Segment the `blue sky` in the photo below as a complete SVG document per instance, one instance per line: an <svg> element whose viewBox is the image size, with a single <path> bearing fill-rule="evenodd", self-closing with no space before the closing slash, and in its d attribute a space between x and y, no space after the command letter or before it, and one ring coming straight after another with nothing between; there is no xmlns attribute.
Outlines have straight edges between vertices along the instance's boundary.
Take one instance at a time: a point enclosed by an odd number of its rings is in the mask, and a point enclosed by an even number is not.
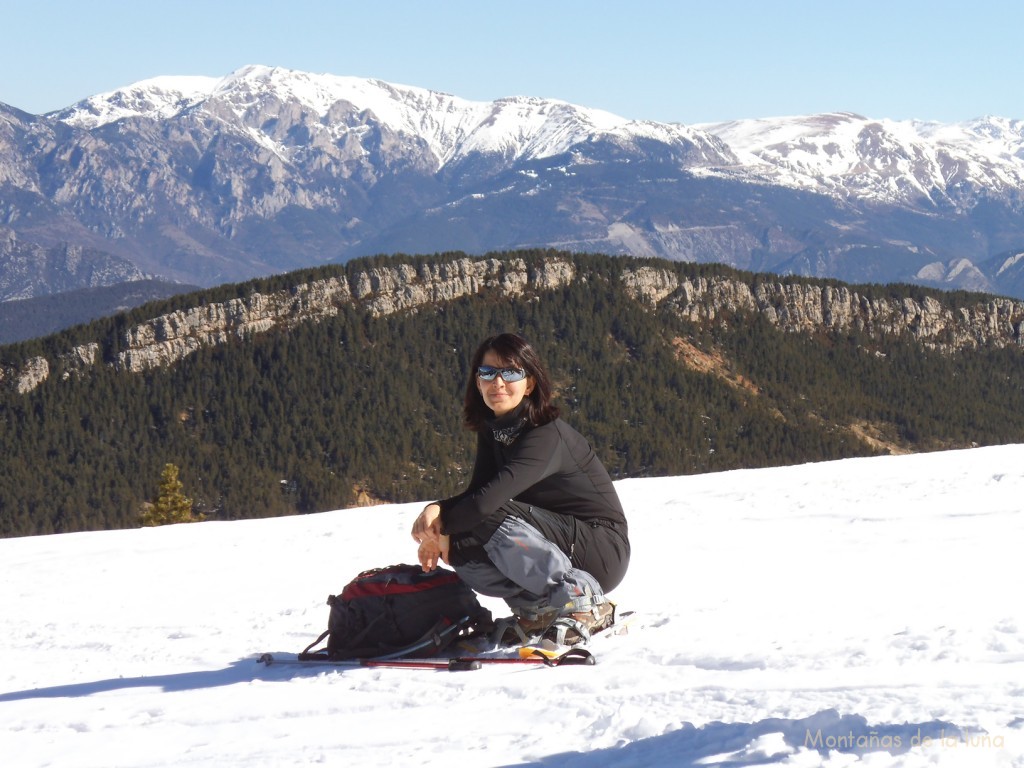
<svg viewBox="0 0 1024 768"><path fill-rule="evenodd" d="M692 123L846 110L877 118L955 121L990 115L1024 119L1022 96L1024 3L1017 0L707 0L539 1L413 0L162 0L0 0L0 101L35 114L58 109L85 97L157 75L225 75L246 64L262 64L315 72L373 77L485 101L516 94L556 98L638 119Z"/></svg>

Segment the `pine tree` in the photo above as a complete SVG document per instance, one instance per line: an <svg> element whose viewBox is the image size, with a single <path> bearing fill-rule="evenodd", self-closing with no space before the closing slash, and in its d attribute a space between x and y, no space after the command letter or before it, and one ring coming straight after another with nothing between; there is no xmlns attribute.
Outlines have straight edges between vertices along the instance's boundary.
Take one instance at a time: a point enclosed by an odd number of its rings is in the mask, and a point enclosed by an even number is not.
<svg viewBox="0 0 1024 768"><path fill-rule="evenodd" d="M143 526L155 526L178 523L195 522L202 520L204 516L193 514L192 500L184 495L182 490L183 486L179 478L179 469L175 464L167 463L162 471L157 500L154 502L145 504L140 514L140 521Z"/></svg>

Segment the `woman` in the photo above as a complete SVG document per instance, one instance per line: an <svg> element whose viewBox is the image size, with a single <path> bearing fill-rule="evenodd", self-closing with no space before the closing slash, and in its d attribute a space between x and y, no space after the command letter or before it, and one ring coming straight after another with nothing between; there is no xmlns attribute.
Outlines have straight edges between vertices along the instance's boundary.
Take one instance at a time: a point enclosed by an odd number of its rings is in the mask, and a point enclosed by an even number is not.
<svg viewBox="0 0 1024 768"><path fill-rule="evenodd" d="M419 544L419 560L425 571L437 567L439 557L451 565L468 585L481 594L504 598L515 615L509 624L521 641L541 635L561 644L585 642L593 632L612 623L614 608L604 595L620 583L628 566L630 551L626 518L609 475L585 439L558 417L548 375L531 344L515 334L503 334L486 339L475 352L464 398L464 425L477 432L477 452L470 484L460 495L428 504L413 524L412 536Z"/></svg>

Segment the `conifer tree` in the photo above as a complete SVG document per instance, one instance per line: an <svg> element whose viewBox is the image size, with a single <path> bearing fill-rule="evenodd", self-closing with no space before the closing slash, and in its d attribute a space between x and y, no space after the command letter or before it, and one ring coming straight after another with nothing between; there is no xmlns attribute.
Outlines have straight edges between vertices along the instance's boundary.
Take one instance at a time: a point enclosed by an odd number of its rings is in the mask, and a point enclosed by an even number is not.
<svg viewBox="0 0 1024 768"><path fill-rule="evenodd" d="M140 515L140 521L143 526L156 526L175 523L196 522L202 519L202 515L193 515L192 500L183 494L183 486L179 478L179 467L169 462L164 468L161 477L157 500L151 503L146 503Z"/></svg>

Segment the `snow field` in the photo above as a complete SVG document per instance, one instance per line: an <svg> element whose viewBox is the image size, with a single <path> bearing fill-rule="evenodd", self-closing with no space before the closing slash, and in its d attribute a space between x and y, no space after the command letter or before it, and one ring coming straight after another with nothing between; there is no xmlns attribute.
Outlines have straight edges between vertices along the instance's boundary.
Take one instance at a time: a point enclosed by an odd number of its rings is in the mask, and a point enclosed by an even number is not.
<svg viewBox="0 0 1024 768"><path fill-rule="evenodd" d="M634 551L630 574L612 598L643 615L629 635L595 640L597 667L489 667L477 672L265 667L254 662L260 653L301 651L327 624L326 598L363 568L415 560L408 528L422 504L395 505L290 518L0 540L0 627L6 663L0 671L0 752L11 767L386 765L682 766L715 765L1024 767L1024 643L1019 550L1024 539L1024 445L847 461L686 477L619 481L617 485L630 521Z"/></svg>

